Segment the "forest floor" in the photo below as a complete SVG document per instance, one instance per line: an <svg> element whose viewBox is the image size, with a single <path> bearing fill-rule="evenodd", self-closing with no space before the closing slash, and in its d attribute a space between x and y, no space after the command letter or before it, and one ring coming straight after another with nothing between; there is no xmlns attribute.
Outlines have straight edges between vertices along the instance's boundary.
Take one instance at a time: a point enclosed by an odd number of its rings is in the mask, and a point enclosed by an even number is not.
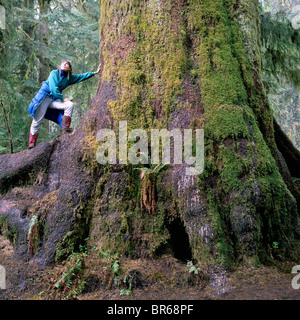
<svg viewBox="0 0 300 320"><path fill-rule="evenodd" d="M107 259L102 261L97 253L90 253L84 256L84 272L80 280L80 271L77 278L61 289L54 289L62 275L71 274L70 270L76 273L76 267L66 263L39 269L34 261L26 262L13 259L13 248L8 241L0 235L0 265L5 266L6 276L6 290L0 289L0 300L55 300L73 296L69 294L79 288L84 278L84 289L81 293L72 295L79 300L300 300L300 289L296 290L292 288L291 282L294 276L290 271L295 263L289 263L281 264L279 268L262 266L257 267L249 266L242 266L229 273L216 267L213 271L201 270L190 272L191 267L169 255L165 255L157 259L144 259L128 260L124 258L119 260ZM131 285L127 285L130 278ZM117 272L122 268L122 273ZM112 273L113 267L116 273ZM118 277L118 284L115 282Z"/></svg>

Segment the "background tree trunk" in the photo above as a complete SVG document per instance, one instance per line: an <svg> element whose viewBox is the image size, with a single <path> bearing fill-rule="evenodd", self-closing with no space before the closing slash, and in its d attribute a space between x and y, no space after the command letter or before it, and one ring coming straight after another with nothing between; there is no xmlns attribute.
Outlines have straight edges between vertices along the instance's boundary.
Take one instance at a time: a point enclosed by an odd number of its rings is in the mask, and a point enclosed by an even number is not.
<svg viewBox="0 0 300 320"><path fill-rule="evenodd" d="M26 74L29 63L29 58L32 53L31 45L34 40L34 32L33 23L28 21L29 16L28 12L26 12L23 23L22 28L26 35L23 46L23 50L25 54L25 56L21 66L21 76L24 80ZM32 11L34 7L34 0L24 0L24 7L28 10Z"/></svg>
<svg viewBox="0 0 300 320"><path fill-rule="evenodd" d="M17 225L17 235L28 234L28 222L36 221L38 250L29 250L26 237L16 236L16 256L23 257L33 252L38 262L47 263L64 258L83 243L135 257L148 257L170 252L177 258L184 260L194 259L202 263L214 262L228 267L245 259L266 262L273 258L295 258L299 254L297 244L299 240L299 192L291 178L299 176L292 163L284 159L289 155L282 149L278 150L274 135L273 116L262 85L259 36L258 1L230 1L214 0L196 1L170 0L132 1L102 0L101 6L100 34L101 38L100 59L102 66L97 93L74 135L58 137L49 143L40 143L36 148L13 155L0 156L0 188L1 192L0 213L11 225ZM113 128L117 133L119 120L128 120L128 130L141 127L149 132L154 128L180 129L203 128L205 133L205 171L199 176L185 176L186 164L169 166L156 174L148 185L151 203L155 208L151 214L140 209L140 192L148 187L142 184L138 172L131 164L102 166L97 163L95 153L97 149L96 132L102 128ZM274 241L280 246L274 250Z"/></svg>
<svg viewBox="0 0 300 320"><path fill-rule="evenodd" d="M39 59L40 63L39 74L39 80L40 84L43 81L47 80L49 73L49 65L48 60L46 56L48 48L49 43L48 42L48 19L46 15L47 15L50 3L50 0L38 0L38 1L40 12L39 11L40 17L39 37L40 45L40 50Z"/></svg>

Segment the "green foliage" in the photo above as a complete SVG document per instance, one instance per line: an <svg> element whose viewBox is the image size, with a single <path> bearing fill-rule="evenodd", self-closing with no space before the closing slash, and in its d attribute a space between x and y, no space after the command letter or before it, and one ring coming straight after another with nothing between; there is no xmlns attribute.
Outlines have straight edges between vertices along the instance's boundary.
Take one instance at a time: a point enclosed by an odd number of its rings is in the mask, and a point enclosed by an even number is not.
<svg viewBox="0 0 300 320"><path fill-rule="evenodd" d="M188 261L187 263L187 267L189 268L188 272L190 273L194 273L196 275L199 273L200 269L199 267L194 266L193 262L192 261Z"/></svg>
<svg viewBox="0 0 300 320"><path fill-rule="evenodd" d="M150 157L149 157L142 152L138 152L136 153L142 155L139 157L146 159L148 164L150 165L150 168L146 167L140 168L134 168L134 170L140 170L140 176L141 180L143 179L145 175L154 174L154 175L159 173L167 164L168 163L162 163L154 165L155 164L151 164L151 160Z"/></svg>
<svg viewBox="0 0 300 320"><path fill-rule="evenodd" d="M3 216L0 216L0 235L4 235L13 245L15 244L18 236L18 230L16 226L9 226L8 220L7 217Z"/></svg>
<svg viewBox="0 0 300 320"><path fill-rule="evenodd" d="M24 35L19 29L23 22L23 16L19 15L19 11L16 7L14 1L3 0L2 5L4 6L6 15L6 29L2 31L3 36L0 40L0 47L3 48L0 52L0 85L1 90L0 99L2 102L9 121L8 124L5 120L5 115L2 109L0 111L0 120L1 144L0 153L6 153L11 152L9 137L9 129L12 133L13 143L13 151L19 151L25 148L27 137L24 133L31 122L29 120L30 116L26 114L26 108L29 102L28 96L34 93L38 86L34 78L26 90L26 82L22 76L22 63L25 55L23 45Z"/></svg>
<svg viewBox="0 0 300 320"><path fill-rule="evenodd" d="M299 71L300 57L300 52L299 48L300 42L300 36L299 29L294 29L290 21L284 13L279 12L273 15L269 12L261 14L261 34L263 59L264 83L268 91L273 87L271 81L274 76L276 81L280 83L280 79L283 77L296 87L300 86L300 75Z"/></svg>
<svg viewBox="0 0 300 320"><path fill-rule="evenodd" d="M53 295L59 295L63 300L74 299L77 295L81 293L84 288L86 282L84 276L84 269L85 267L84 260L87 254L86 248L81 246L80 248L80 252L75 252L67 259L65 268L62 275L57 282L53 286L55 290Z"/></svg>
<svg viewBox="0 0 300 320"><path fill-rule="evenodd" d="M120 265L119 254L117 253L113 253L109 251L104 250L100 250L99 254L101 258L107 261L108 263L108 267L105 267L106 269L109 268L112 272L115 277L119 276L121 271Z"/></svg>
<svg viewBox="0 0 300 320"><path fill-rule="evenodd" d="M278 249L279 247L279 243L275 241L274 241L272 245L274 249Z"/></svg>
<svg viewBox="0 0 300 320"><path fill-rule="evenodd" d="M293 10L275 11L270 9L271 3L267 6L264 6L264 11L262 11L260 16L261 24L261 36L263 64L263 82L267 92L269 100L275 116L279 124L297 148L300 148L300 137L299 133L300 129L299 116L299 96L298 91L300 83L300 75L299 71L300 61L300 37L299 28L295 29L292 24L291 19Z"/></svg>

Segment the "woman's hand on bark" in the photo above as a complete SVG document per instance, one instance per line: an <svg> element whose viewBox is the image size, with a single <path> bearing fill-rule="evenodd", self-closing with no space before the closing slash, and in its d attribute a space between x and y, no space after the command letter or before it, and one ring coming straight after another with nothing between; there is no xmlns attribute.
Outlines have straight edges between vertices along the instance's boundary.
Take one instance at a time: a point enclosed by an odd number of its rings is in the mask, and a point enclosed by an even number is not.
<svg viewBox="0 0 300 320"><path fill-rule="evenodd" d="M96 72L93 73L98 74L100 72L101 64L102 63L100 63Z"/></svg>

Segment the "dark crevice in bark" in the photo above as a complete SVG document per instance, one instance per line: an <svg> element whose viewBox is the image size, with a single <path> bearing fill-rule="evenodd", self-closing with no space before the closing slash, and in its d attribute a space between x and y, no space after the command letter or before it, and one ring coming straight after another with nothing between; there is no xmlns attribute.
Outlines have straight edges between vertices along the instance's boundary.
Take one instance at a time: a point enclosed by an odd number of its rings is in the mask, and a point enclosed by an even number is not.
<svg viewBox="0 0 300 320"><path fill-rule="evenodd" d="M295 198L297 203L298 213L300 213L300 190L291 178L300 178L300 153L298 149L294 146L292 142L283 131L275 119L273 117L274 131L275 141L278 149L277 154L278 154L277 159L277 164L280 172L288 188L292 194Z"/></svg>
<svg viewBox="0 0 300 320"><path fill-rule="evenodd" d="M276 144L279 150L283 156L288 167L290 173L292 177L296 177L300 178L300 151L294 146L292 142L283 131L277 122L276 119L273 119L275 138Z"/></svg>
<svg viewBox="0 0 300 320"><path fill-rule="evenodd" d="M167 225L167 229L169 230L171 236L170 241L170 246L174 254L174 257L178 259L183 261L187 261L192 260L192 254L188 235L186 231L186 229L182 220L178 217L179 218L176 218Z"/></svg>

